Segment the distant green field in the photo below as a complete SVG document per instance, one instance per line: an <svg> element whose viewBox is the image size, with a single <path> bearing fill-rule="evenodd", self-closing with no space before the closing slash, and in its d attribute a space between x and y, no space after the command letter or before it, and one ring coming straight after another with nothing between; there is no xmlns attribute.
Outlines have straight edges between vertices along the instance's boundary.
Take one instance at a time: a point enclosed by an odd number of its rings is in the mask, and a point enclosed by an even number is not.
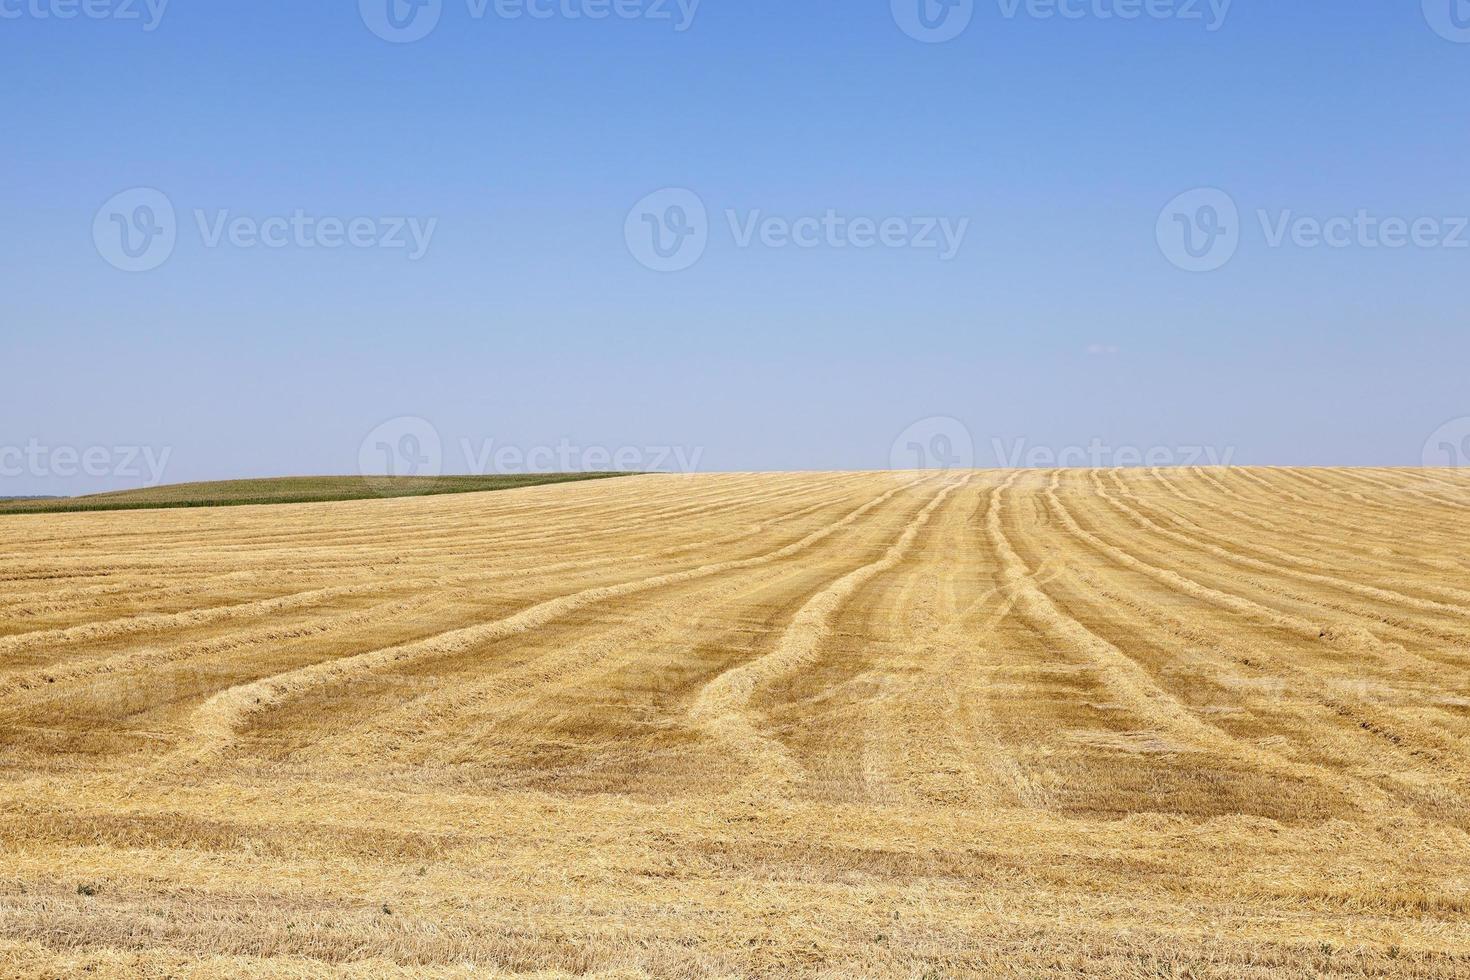
<svg viewBox="0 0 1470 980"><path fill-rule="evenodd" d="M629 473L585 473L423 477L294 477L179 484L69 498L33 499L0 499L0 515L253 505L322 502L493 491L541 485L625 476Z"/></svg>

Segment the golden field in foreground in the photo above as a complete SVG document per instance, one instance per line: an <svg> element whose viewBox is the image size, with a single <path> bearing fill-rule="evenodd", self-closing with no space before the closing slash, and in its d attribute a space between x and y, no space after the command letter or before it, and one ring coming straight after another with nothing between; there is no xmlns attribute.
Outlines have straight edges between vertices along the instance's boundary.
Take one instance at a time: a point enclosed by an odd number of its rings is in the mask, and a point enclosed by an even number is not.
<svg viewBox="0 0 1470 980"><path fill-rule="evenodd" d="M4 976L822 976L1470 976L1470 475L1438 470L1207 470L652 476L485 494L232 509L0 518L0 975Z"/></svg>

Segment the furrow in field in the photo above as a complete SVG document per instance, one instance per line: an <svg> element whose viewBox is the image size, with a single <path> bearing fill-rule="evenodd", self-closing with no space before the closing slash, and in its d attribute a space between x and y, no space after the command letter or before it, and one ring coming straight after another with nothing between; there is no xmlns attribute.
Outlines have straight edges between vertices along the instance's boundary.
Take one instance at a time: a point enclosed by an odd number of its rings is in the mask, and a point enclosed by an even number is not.
<svg viewBox="0 0 1470 980"><path fill-rule="evenodd" d="M1432 569L1435 577L1441 577L1444 570L1459 567L1459 563L1427 558L1424 554L1403 555L1386 546L1371 544L1374 539L1402 546L1408 532L1403 528L1370 528L1317 513L1310 521L1300 520L1288 527L1282 523L1280 509L1271 512L1274 521L1257 512L1248 512L1218 500L1196 496L1182 485L1184 481L1158 473L1157 478L1169 491L1169 510L1195 524L1217 523L1223 515L1244 526L1222 528L1257 543L1263 531L1272 539L1299 543L1314 552L1315 556L1292 552L1299 561L1327 569L1371 567L1382 570L1384 584L1399 589L1412 589L1453 605L1470 604L1470 590L1456 588L1425 579L1423 569ZM1338 528L1336 535L1320 533L1323 528ZM1417 544L1425 540L1421 532L1414 537ZM1270 549L1285 554L1282 549Z"/></svg>
<svg viewBox="0 0 1470 980"><path fill-rule="evenodd" d="M1462 512L1470 507L1470 500L1444 496L1424 488L1429 485L1438 485L1427 480L1417 471L1391 471L1390 477L1382 478L1370 469L1352 470L1352 476L1359 481L1382 491L1404 497L1411 497L1420 504L1432 505L1436 510Z"/></svg>
<svg viewBox="0 0 1470 980"><path fill-rule="evenodd" d="M1291 613L1263 605L1240 594L1223 592L1179 573L1145 561L1081 527L1069 513L1062 523L1088 546L1125 566L1156 580L1175 590L1265 626L1280 629L1309 644L1327 639L1329 628ZM1470 748L1459 738L1441 727L1401 712L1390 713L1389 706L1345 693L1332 696L1333 708L1360 721L1364 730L1374 733L1443 767L1447 759L1467 754ZM1409 659L1402 647L1384 643L1365 630L1348 631L1330 639L1357 651L1378 653L1391 661ZM1307 674L1273 657L1273 670L1296 677L1307 688L1323 686ZM1092 473L1097 497L1116 505Z"/></svg>
<svg viewBox="0 0 1470 980"><path fill-rule="evenodd" d="M314 589L286 595L168 614L145 614L63 628L28 632L0 638L0 656L13 655L41 648L102 641L239 620L307 607L372 591L378 587L371 585L361 585Z"/></svg>
<svg viewBox="0 0 1470 980"><path fill-rule="evenodd" d="M410 545L416 553L430 554L439 545L452 549L480 536L482 546L507 547L514 543L553 540L563 533L562 518L584 535L591 530L605 535L644 528L659 530L675 517L694 518L716 512L742 500L742 491L726 486L680 493L681 487L640 485L638 494L622 508L598 508L604 497L588 494L563 508L536 503L538 496L514 508L445 508L446 497L406 498L381 504L399 504L384 517L380 509L357 507L363 518L349 527L323 528L315 515L360 503L297 505L309 509L268 525L296 522L300 529L256 537L241 535L233 523L220 524L194 536L176 535L169 548L175 557L168 565L146 566L161 571L177 566L177 557L197 545L211 561L225 551L254 557L265 551L283 555L313 555L324 546L360 562L370 554L384 555ZM93 556L94 566L115 573L129 569L124 563L131 551ZM788 486L779 485L764 496L768 502L790 494L812 494L812 488L795 481ZM518 491L505 491L487 495L466 495L481 501ZM609 523L587 522L583 518L595 512ZM125 543L147 541L131 534Z"/></svg>
<svg viewBox="0 0 1470 980"><path fill-rule="evenodd" d="M539 603L503 619L462 628L420 642L377 650L309 666L225 691L206 702L195 715L194 724L204 755L227 746L238 731L253 716L332 683L398 663L427 657L451 655L488 641L535 629L575 610L597 602L629 596L646 589L755 566L800 551L855 522L903 490L922 481L915 481L892 489L856 509L834 523L768 555L708 564L692 569L588 589Z"/></svg>
<svg viewBox="0 0 1470 980"><path fill-rule="evenodd" d="M1292 544L1300 544L1320 559L1343 570L1364 567L1384 568L1395 588L1406 587L1421 591L1440 590L1458 605L1470 592L1445 585L1446 572L1462 572L1469 566L1452 523L1442 522L1438 528L1426 525L1422 513L1404 517L1379 508L1379 501L1366 500L1358 505L1338 497L1323 495L1315 507L1305 514L1266 502L1242 504L1244 510L1227 506L1223 511L1249 525L1253 539L1262 537L1256 531L1267 531L1271 537ZM1197 521L1210 525L1220 509L1216 503L1181 492L1169 504L1190 510ZM1330 480L1340 471L1321 471Z"/></svg>
<svg viewBox="0 0 1470 980"><path fill-rule="evenodd" d="M1305 485L1312 491L1325 491L1329 493L1336 492L1331 484L1302 469L1272 471L1285 477L1296 480ZM1156 475L1156 471L1150 471L1150 475Z"/></svg>
<svg viewBox="0 0 1470 980"><path fill-rule="evenodd" d="M689 741L671 723L684 715L670 703L710 664L734 655L728 629L770 604L780 609L790 603L789 593L818 588L829 564L851 565L851 555L872 549L866 540L891 520L911 516L909 505L890 517L893 500L846 530L758 565L642 591L617 603L493 645L478 646L457 656L418 662L382 678L376 691L356 682L351 710L337 710L342 699L332 699L332 710L284 710L275 712L268 727L255 731L262 752L266 741L288 744L305 730L313 731L310 753L343 758L374 757L407 765L452 765L485 771L484 760L499 760L513 769L530 739L551 739L562 745L554 772L565 775L589 754L610 765L629 751L650 751L653 743ZM623 723L618 706L626 701L638 704L637 722ZM706 654L699 647L708 642L726 647L721 655ZM368 710L378 699L388 702L382 710ZM618 693L631 686L637 698ZM576 731L575 741L559 733Z"/></svg>
<svg viewBox="0 0 1470 980"><path fill-rule="evenodd" d="M323 617L310 613L276 617L270 625L192 641L40 666L21 674L18 684L26 690L9 692L11 709L24 705L26 714L45 711L48 704L65 706L64 715L76 715L78 724L105 706L113 711L145 712L149 718L180 699L199 701L227 686L244 682L240 674L254 670L256 680L270 664L288 662L306 642L316 643L324 653L374 629L382 636L405 642L435 635L485 612L484 589L516 572L467 573L436 581L394 579L384 583L385 595L372 598L382 609ZM671 549L679 552L754 539L769 526L792 523L799 528L802 518L837 507L847 494L841 494L816 507L809 507L694 546ZM559 582L570 583L569 573L586 574L586 562L537 566L533 583L556 571ZM409 600L388 603L391 594L415 593ZM496 598L498 607L515 599L509 595Z"/></svg>
<svg viewBox="0 0 1470 980"><path fill-rule="evenodd" d="M985 543L985 519L1002 477L986 473L987 486L967 489L932 519L906 561L869 581L840 612L819 662L767 690L755 704L807 775L799 789L803 798L850 805L1052 809L1059 777L1038 750L1030 726L1044 711L1065 714L1082 705L1073 697L1090 686L1086 676L1048 673L1056 664L1047 639L1014 614L1018 584L1003 582L1000 559ZM1061 573L1058 561L1040 562L1029 577L1042 586ZM1014 698L1026 702L1025 719L1008 710Z"/></svg>
<svg viewBox="0 0 1470 980"><path fill-rule="evenodd" d="M1112 545L1085 529L1062 507L1053 489L1048 489L1047 495L1062 525L1085 544L1123 566L1152 578L1176 591L1256 621L1264 626L1281 627L1304 636L1318 632L1314 624L1242 597L1218 591L1171 570L1156 566ZM1389 723L1383 720L1379 705L1370 705L1345 695L1334 699L1339 708L1357 714L1367 729L1394 730L1391 741L1403 742L1412 737L1417 747L1414 751L1429 754L1439 764L1439 757L1457 752L1457 740L1437 729L1400 717ZM1227 742L1216 744L1223 748L1231 744L1246 757L1282 771L1300 772L1277 755L1225 735L1222 729L1196 722L1204 732L1219 733ZM1195 717L1170 697L1169 705L1177 705L1176 720ZM1124 658L1138 673L1138 680L1148 679L1148 673L1131 660ZM1133 699L1121 699L1124 707L1132 707Z"/></svg>
<svg viewBox="0 0 1470 980"><path fill-rule="evenodd" d="M700 691L689 711L691 721L747 761L766 791L774 791L800 774L778 742L763 733L748 711L750 699L758 688L810 663L829 631L831 617L862 583L901 561L926 523L945 500L971 478L965 477L942 487L882 557L837 579L803 605L770 653L720 674Z"/></svg>
<svg viewBox="0 0 1470 980"><path fill-rule="evenodd" d="M1305 498L1306 508L1302 511L1287 511L1293 518L1310 519L1326 510L1330 512L1334 505L1347 512L1347 503L1340 498L1351 496L1358 504L1350 511L1360 517L1369 518L1381 523L1387 519L1422 519L1428 514L1423 508L1400 499L1394 487L1365 482L1358 471L1323 471L1333 475L1325 478L1329 483L1334 476L1339 482L1329 494L1314 490ZM1272 488L1289 487L1293 489L1304 485L1296 473L1289 470L1263 470L1265 485ZM1268 504L1278 504L1283 493L1278 492ZM1371 495L1362 494L1358 487L1372 491Z"/></svg>
<svg viewBox="0 0 1470 980"><path fill-rule="evenodd" d="M1295 522L1340 521L1349 516L1351 523L1367 527L1380 526L1387 520L1423 516L1423 512L1402 505L1379 487L1372 496L1364 496L1353 488L1352 477L1339 470L1322 470L1320 480L1330 483L1334 479L1342 479L1346 485L1337 486L1330 492L1323 492L1301 482L1293 471L1279 468L1239 468L1226 472L1238 482L1248 483L1255 493L1237 495L1238 499L1247 505L1265 509L1269 513ZM1346 497L1352 497L1357 504L1347 502Z"/></svg>
<svg viewBox="0 0 1470 980"><path fill-rule="evenodd" d="M1101 639L1076 620L1064 613L1037 582L1033 570L1017 553L1003 527L1002 516L1006 495L1013 485L1009 482L992 499L985 522L990 543L1002 561L1002 581L1016 589L1017 611L1035 627L1062 643L1069 652L1086 658L1099 668L1101 682L1116 702L1159 731L1187 744L1255 757L1264 754L1240 744L1221 731L1201 721L1156 683L1148 672L1116 646Z"/></svg>
<svg viewBox="0 0 1470 980"><path fill-rule="evenodd" d="M1363 777L1359 770L1369 761L1401 775L1415 774L1435 783L1443 770L1414 752L1401 752L1402 739L1376 720L1379 713L1361 693L1362 684L1322 677L1294 663L1294 643L1260 624L1233 624L1222 611L1180 611L1131 587L1127 579L1107 580L1098 572L1078 569L1075 576L1093 601L1127 613L1129 621L1117 629L1133 645L1156 642L1176 655L1161 668L1172 684L1195 686L1213 722L1242 741L1262 747L1293 768L1294 778L1284 781L1280 772L1262 772L1277 781L1273 788L1257 787L1235 806L1273 811L1284 807L1299 820L1316 821L1347 806L1374 814L1377 819L1400 822L1417 809L1404 784L1394 785ZM1428 807L1419 815L1436 822L1465 827L1463 811L1448 821ZM1216 768L1201 771L1217 786L1224 786Z"/></svg>
<svg viewBox="0 0 1470 980"><path fill-rule="evenodd" d="M1309 794L1295 805L1311 804L1304 814L1332 809L1331 799L1341 794L1396 826L1424 827L1403 819L1410 813L1446 828L1470 829L1470 812L1463 798L1442 791L1461 768L1431 743L1443 736L1418 697L1391 675L1377 680L1360 672L1337 673L1329 656L1311 654L1290 636L1258 622L1240 621L1221 609L1182 607L1154 596L1125 577L1077 569L1089 602L1132 613L1135 618L1116 627L1133 644L1148 643L1152 634L1161 633L1174 656L1160 661L1172 683L1197 687L1196 698L1224 729L1290 759L1321 790L1315 803ZM1281 794L1256 792L1251 798L1274 805L1287 802ZM1393 774L1369 779L1365 772Z"/></svg>
<svg viewBox="0 0 1470 980"><path fill-rule="evenodd" d="M1310 477L1310 485L1321 492L1317 495L1323 503L1332 502L1339 497L1349 497L1358 504L1372 506L1374 501L1357 490L1343 486L1340 482L1333 482L1334 470L1323 470L1321 476ZM1297 478L1300 482L1308 482L1308 479L1297 471L1278 471L1280 476Z"/></svg>
<svg viewBox="0 0 1470 980"><path fill-rule="evenodd" d="M202 609L187 609L168 614L146 613L97 622L21 633L0 638L0 653L14 654L40 648L61 649L109 640L130 640L140 635L195 628L205 625L255 616L277 615L307 605L323 603L375 589L368 584L304 591L290 596ZM534 557L522 559L538 576L575 570L589 571L600 566L617 566L639 561L664 561L757 534L769 527L839 505L829 499L762 520L745 529L715 539L642 553L620 549L617 554L553 563ZM443 583L452 587L493 584L497 579L524 579L528 569L509 565L505 569L463 574ZM278 585L283 573L274 569L251 572L234 571L215 577L215 590L222 581L262 579L260 586ZM209 585L175 586L157 586L154 596L185 597L212 593ZM307 569L293 569L293 575L305 574L325 579L330 571L315 561ZM377 588L390 592L404 585L403 579L381 583ZM117 583L106 587L110 593L129 590L128 583ZM39 667L22 669L22 680L33 673L48 672ZM360 557L353 564L360 570Z"/></svg>
<svg viewBox="0 0 1470 980"><path fill-rule="evenodd" d="M1235 683L1236 665L1229 656L1200 640L1218 633L1239 633L1246 628L1232 623L1232 614L1159 589L1147 574L1100 554L1078 536L1080 528L1066 504L1083 489L1073 485L1064 495L1054 484L1041 493L1053 514L1049 534L1012 539L1024 562L1035 563L1040 555L1067 554L1066 572L1055 578L1046 592L1063 614L1128 655L1153 682L1192 715L1230 739L1210 746L1181 741L1145 721L1128 724L1125 705L1105 692L1089 706L1099 713L1071 728L1066 736L1080 744L1058 803L1077 813L1121 814L1154 811L1204 818L1248 813L1290 822L1319 820L1346 804L1329 780L1276 749L1268 717L1259 715L1251 686ZM1281 636L1266 627L1251 627L1256 644L1279 644ZM1184 621L1201 625L1197 633L1172 627Z"/></svg>
<svg viewBox="0 0 1470 980"><path fill-rule="evenodd" d="M44 710L47 704L75 699L78 695L74 686L82 682L93 688L104 679L115 679L130 686L147 687L149 672L191 661L201 661L237 651L249 652L258 647L304 637L323 637L343 629L356 628L422 611L427 607L471 600L476 593L462 586L446 587L446 583L408 582L399 584L401 590L418 593L394 600L389 596L374 596L374 605L340 614L305 616L238 631L192 643L130 650L111 656L52 665L22 675L0 678L0 701L7 716L24 706L26 710Z"/></svg>
<svg viewBox="0 0 1470 980"><path fill-rule="evenodd" d="M925 675L928 662L937 655L937 636L974 598L982 573L965 569L964 529L966 510L973 507L968 482L908 526L908 539L886 549L878 560L845 576L851 589L824 620L818 633L799 632L798 616L767 657L787 653L786 670L771 670L780 664L763 657L740 668L767 671L741 706L741 717L761 720L762 733L803 777L797 793L831 799L880 801L899 795L910 782L905 772L888 771L887 762L898 761L888 748L893 740L919 723L920 715L904 713L897 702L913 703L912 687ZM809 644L792 660L792 639ZM822 598L818 594L804 608L809 613ZM951 561L939 561L941 551ZM942 729L938 717L929 719Z"/></svg>
<svg viewBox="0 0 1470 980"><path fill-rule="evenodd" d="M194 577L187 584L150 578L130 581L118 581L97 585L25 592L17 590L0 600L0 617L13 622L27 619L52 618L79 613L124 602L134 605L154 605L164 601L211 594L232 583L254 583L265 573L249 570L232 570Z"/></svg>
<svg viewBox="0 0 1470 980"><path fill-rule="evenodd" d="M1470 686L1458 632L1470 587L1456 510L1330 470L1165 471L976 474L961 485L882 474L648 478L464 497L297 507L62 516L16 521L0 558L0 631L54 629L332 587L370 587L347 597L179 631L52 643L4 657L2 686L45 665L70 672L53 684L0 692L0 975L9 976L678 976L1185 976L1241 978L1459 976L1470 961ZM700 697L747 671L761 674L732 700L753 743L734 747L691 714ZM1368 472L1368 479L1458 500L1454 475Z"/></svg>
<svg viewBox="0 0 1470 980"><path fill-rule="evenodd" d="M1416 478L1458 496L1470 498L1470 479L1467 479L1467 470L1463 468L1454 469L1446 468L1426 468L1416 472ZM1388 471L1395 474L1399 471Z"/></svg>
<svg viewBox="0 0 1470 980"><path fill-rule="evenodd" d="M1159 628L1164 632L1160 670L1182 681L1202 672L1210 676L1209 691L1197 697L1197 711L1205 707L1203 699L1241 695L1248 703L1259 692L1263 703L1280 695L1276 683L1291 685L1292 691L1318 696L1324 692L1347 691L1348 685L1337 686L1320 671L1298 667L1302 652L1297 624L1265 614L1242 618L1241 612L1250 610L1187 586L1178 593L1187 599L1202 599L1201 604L1177 604L1167 595L1152 595L1120 570L1159 580L1176 592L1181 583L1174 577L1158 575L1154 567L1130 559L1126 552L1114 550L1079 524L1059 496L1048 490L1060 524L1079 541L1113 561L1116 582L1107 581L1108 565L1091 571L1075 565L1076 574L1088 584L1089 600L1132 613L1135 619L1104 619L1116 633L1144 645ZM1264 729L1245 718L1223 715L1218 724L1260 736ZM1250 712L1262 706L1254 702L1240 706ZM1208 652L1219 655L1218 660L1200 660ZM1295 654L1291 661L1280 659L1281 654ZM1322 786L1330 786L1330 779L1323 779Z"/></svg>
<svg viewBox="0 0 1470 980"><path fill-rule="evenodd" d="M1207 467L1194 467L1187 470L1192 474L1208 485L1213 491L1231 498L1240 499L1242 495L1218 474L1233 474L1234 470L1217 470Z"/></svg>
<svg viewBox="0 0 1470 980"><path fill-rule="evenodd" d="M1470 502L1440 497L1423 490L1409 481L1419 482L1418 471L1394 471L1390 479L1381 479L1368 469L1354 468L1334 471L1345 489L1363 491L1376 511L1390 513L1411 521L1450 520L1463 520L1461 512Z"/></svg>
<svg viewBox="0 0 1470 980"><path fill-rule="evenodd" d="M404 521L366 528L346 538L334 534L330 540L334 547L390 549L411 545L416 555L453 554L473 541L479 547L501 549L527 549L541 544L563 542L573 528L582 537L625 539L629 534L665 532L682 521L694 522L726 511L744 501L748 505L748 489L729 489L719 493L678 493L679 486L656 487L657 496L649 496L648 490L624 507L599 507L595 498L561 510L539 510L532 504L507 512L472 513L473 523L468 523L464 512L449 513L440 521L417 519L410 524L412 535L403 534ZM762 496L760 505L767 507L793 497L810 499L822 490L797 483L789 486L778 485Z"/></svg>
<svg viewBox="0 0 1470 980"><path fill-rule="evenodd" d="M1388 609L1373 614L1373 618L1408 631L1426 633L1440 638L1470 644L1470 631L1443 627L1437 629L1418 619L1397 614L1396 610L1407 608L1438 617L1461 621L1470 620L1470 608L1408 595L1320 571L1329 565L1265 545L1250 542L1241 536L1217 534L1198 523L1159 505L1146 502L1114 472L1107 475L1122 498L1117 501L1136 525L1184 545L1187 549L1205 551L1227 562L1267 573L1272 576L1317 584L1386 605ZM1266 555L1276 560L1266 560L1256 555ZM1168 527L1160 521L1168 521L1176 527ZM1339 606L1333 606L1341 611L1354 612Z"/></svg>
<svg viewBox="0 0 1470 980"><path fill-rule="evenodd" d="M1155 562L1149 562L1086 531L1088 544L1134 567L1149 569L1159 580L1241 614L1263 618L1267 622L1290 627L1305 639L1327 640L1363 652L1371 652L1383 657L1417 661L1421 667L1431 664L1407 651L1401 644L1387 642L1370 629L1354 623L1308 617L1250 597L1242 592L1221 590ZM1098 473L1092 472L1094 498L1106 504L1132 525L1185 546L1184 550L1165 548L1152 553L1169 556L1170 563L1199 566L1199 552L1223 558L1229 563L1275 572L1275 567L1240 556L1235 553L1163 527L1114 497L1104 486ZM1313 613L1326 609L1345 614L1352 619L1369 619L1377 629L1393 628L1390 622L1365 615L1362 610L1320 598L1290 593L1273 581L1257 577L1244 584L1240 578L1216 567L1207 573L1228 579L1232 588L1267 591L1271 602L1306 608Z"/></svg>
<svg viewBox="0 0 1470 980"><path fill-rule="evenodd" d="M1310 504L1312 500L1292 489L1273 484L1265 475L1253 468L1242 467L1231 471L1232 475L1249 484L1273 498L1278 499L1283 496L1295 502Z"/></svg>

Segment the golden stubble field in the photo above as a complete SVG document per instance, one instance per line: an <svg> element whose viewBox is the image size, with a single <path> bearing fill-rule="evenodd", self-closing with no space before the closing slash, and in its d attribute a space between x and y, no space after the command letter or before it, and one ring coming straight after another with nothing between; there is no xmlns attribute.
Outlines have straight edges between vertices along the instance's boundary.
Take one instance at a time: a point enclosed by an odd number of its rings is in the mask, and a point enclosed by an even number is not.
<svg viewBox="0 0 1470 980"><path fill-rule="evenodd" d="M930 977L1013 975L1156 977L1470 976L1470 475L1444 471L1238 469L642 477L485 494L348 503L0 518L0 976L715 976Z"/></svg>

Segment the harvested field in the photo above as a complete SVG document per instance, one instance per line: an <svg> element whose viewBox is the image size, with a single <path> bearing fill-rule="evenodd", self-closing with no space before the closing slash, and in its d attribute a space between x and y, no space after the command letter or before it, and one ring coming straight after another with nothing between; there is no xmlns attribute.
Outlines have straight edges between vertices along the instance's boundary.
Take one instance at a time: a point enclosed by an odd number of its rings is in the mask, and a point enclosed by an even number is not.
<svg viewBox="0 0 1470 980"><path fill-rule="evenodd" d="M1470 474L1447 470L1197 470L647 476L477 494L267 507L5 517L0 529L0 976L93 976L1077 976L1158 977L1470 976Z"/></svg>

